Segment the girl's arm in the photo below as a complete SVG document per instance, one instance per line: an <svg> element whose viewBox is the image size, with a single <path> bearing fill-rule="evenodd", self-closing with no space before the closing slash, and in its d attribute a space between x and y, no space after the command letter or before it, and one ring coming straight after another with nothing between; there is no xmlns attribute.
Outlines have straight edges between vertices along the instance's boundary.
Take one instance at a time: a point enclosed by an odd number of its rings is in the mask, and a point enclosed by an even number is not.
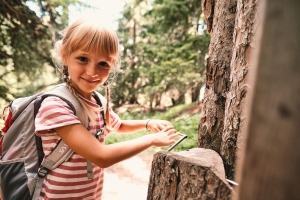
<svg viewBox="0 0 300 200"><path fill-rule="evenodd" d="M169 121L163 120L147 119L149 120L122 120L120 127L114 132L119 133L131 133L145 129L147 124L147 129L153 132L157 132L161 131L166 127L171 126L172 128L172 124Z"/></svg>
<svg viewBox="0 0 300 200"><path fill-rule="evenodd" d="M101 143L88 131L80 124L73 124L67 126L56 128L55 129L59 136L64 140L67 145L77 153L100 167L105 168L115 164L121 161L129 158L143 151L152 146L167 146L175 143L175 138L180 134L174 129L170 126L165 128L161 131L155 134L151 134L147 135L131 140L123 142L113 144L109 145L105 145Z"/></svg>

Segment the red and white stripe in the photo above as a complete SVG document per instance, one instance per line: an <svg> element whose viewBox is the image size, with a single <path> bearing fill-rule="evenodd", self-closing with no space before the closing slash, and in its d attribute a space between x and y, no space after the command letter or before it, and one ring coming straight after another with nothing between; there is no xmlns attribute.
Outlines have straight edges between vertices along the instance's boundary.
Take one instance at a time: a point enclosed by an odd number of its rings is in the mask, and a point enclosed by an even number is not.
<svg viewBox="0 0 300 200"><path fill-rule="evenodd" d="M94 179L87 179L87 160L78 154L74 153L70 160L62 164L57 168L50 172L45 178L42 188L41 194L39 199L47 200L50 199L79 199L101 199L103 184L104 170L94 164L93 165ZM43 102L37 115L35 123L37 135L41 136L45 158L53 149L61 138L55 133L54 128L80 123L78 117L74 115L72 109L64 101L57 97L48 97ZM104 126L104 122L101 114L99 111L96 122L89 124L91 133L95 134L100 128ZM121 122L120 117L111 110L110 114L112 127L115 129L119 127ZM99 140L103 144L105 137L109 132L109 130L105 130L105 134L103 134ZM99 109L98 105L91 102L87 102L92 106Z"/></svg>

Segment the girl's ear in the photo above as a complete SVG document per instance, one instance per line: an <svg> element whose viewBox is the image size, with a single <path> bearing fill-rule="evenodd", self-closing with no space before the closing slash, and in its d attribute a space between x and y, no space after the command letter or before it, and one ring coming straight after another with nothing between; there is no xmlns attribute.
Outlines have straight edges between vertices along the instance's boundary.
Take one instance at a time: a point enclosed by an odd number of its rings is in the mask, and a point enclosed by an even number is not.
<svg viewBox="0 0 300 200"><path fill-rule="evenodd" d="M63 56L62 57L62 61L64 66L67 66L66 58Z"/></svg>
<svg viewBox="0 0 300 200"><path fill-rule="evenodd" d="M61 50L61 58L64 66L67 66L67 61L66 56Z"/></svg>

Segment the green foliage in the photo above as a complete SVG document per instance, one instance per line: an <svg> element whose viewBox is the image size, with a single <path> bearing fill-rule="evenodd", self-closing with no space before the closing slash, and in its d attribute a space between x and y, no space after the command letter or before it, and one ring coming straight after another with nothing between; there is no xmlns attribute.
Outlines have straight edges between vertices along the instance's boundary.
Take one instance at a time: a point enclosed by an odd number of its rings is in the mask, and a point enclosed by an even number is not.
<svg viewBox="0 0 300 200"><path fill-rule="evenodd" d="M79 0L2 0L0 3L0 56L0 75L1 79L0 84L0 98L9 101L19 96L19 94L24 94L28 95L33 93L32 89L42 88L48 85L45 80L40 80L47 68L50 66L54 67L51 57L51 50L53 49L54 39L54 34L56 30L66 26L68 22L68 6L72 4L79 4ZM51 82L56 83L56 79Z"/></svg>
<svg viewBox="0 0 300 200"><path fill-rule="evenodd" d="M184 110L193 105L193 104L187 105L189 104L183 104L181 105L175 106L165 111L157 111L149 113L140 112L139 110L133 110L128 112L122 113L118 113L122 120L123 119L162 119L170 121L172 123L176 130L188 136L189 137L179 144L173 151L180 151L197 147L197 140L198 136L197 131L200 118L200 114L189 115L188 113L184 114ZM151 134L150 131L144 130L135 133L129 134L117 134L113 133L109 134L106 138L106 144L110 144L124 141L136 138L146 134ZM166 147L162 148L152 148L153 151L160 150L165 150L168 148Z"/></svg>
<svg viewBox="0 0 300 200"><path fill-rule="evenodd" d="M139 98L145 99L151 109L153 105L157 106L161 106L161 95L168 94L173 100L173 105L184 103L184 95L187 91L191 91L193 97L193 101L196 101L200 87L203 83L204 58L209 42L209 35L200 31L201 17L201 1L191 0L187 1L179 0L158 0L154 1L132 1L132 3L127 3L123 12L123 16L119 21L119 31L120 41L123 48L123 60L122 65L126 70L124 74L120 74L116 84L119 88L114 92L119 102L115 102L117 106L127 103L139 103ZM176 96L173 91L176 91Z"/></svg>

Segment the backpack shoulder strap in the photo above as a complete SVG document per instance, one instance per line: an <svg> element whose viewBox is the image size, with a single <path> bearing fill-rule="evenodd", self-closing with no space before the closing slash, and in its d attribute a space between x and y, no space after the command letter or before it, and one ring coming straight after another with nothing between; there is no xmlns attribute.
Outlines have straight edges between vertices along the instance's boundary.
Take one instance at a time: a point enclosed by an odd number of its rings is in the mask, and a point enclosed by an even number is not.
<svg viewBox="0 0 300 200"><path fill-rule="evenodd" d="M74 113L79 119L84 127L88 128L89 123L88 116L84 110L82 106L76 98L69 90L66 86L65 84L59 84L46 93L44 93L43 98L46 98L50 96L56 96L64 100L72 109ZM43 160L42 165L47 170L52 170L59 166L62 163L68 160L73 154L73 150L68 147L63 140L60 140L55 149L49 154L47 158Z"/></svg>
<svg viewBox="0 0 300 200"><path fill-rule="evenodd" d="M107 99L102 95L98 92L96 91L94 91L93 94L94 97L100 107L102 107L102 111L101 113L104 120L104 124L106 120L105 119L106 115L104 114L106 114L107 104Z"/></svg>
<svg viewBox="0 0 300 200"><path fill-rule="evenodd" d="M41 191L44 179L48 172L56 168L64 162L70 159L74 152L72 149L67 146L63 140L60 140L59 142L52 152L42 161L41 166L37 174L34 178L36 180L36 184L32 198L34 200L38 199ZM77 116L84 127L88 128L88 116L84 111L81 105L78 101L65 85L66 84L60 84L50 90L50 91L46 92L41 96L42 100L37 102L40 104L46 98L51 96L55 96L60 98L66 102L72 109L75 115ZM37 114L40 105L36 105L35 104L35 109L34 113Z"/></svg>

